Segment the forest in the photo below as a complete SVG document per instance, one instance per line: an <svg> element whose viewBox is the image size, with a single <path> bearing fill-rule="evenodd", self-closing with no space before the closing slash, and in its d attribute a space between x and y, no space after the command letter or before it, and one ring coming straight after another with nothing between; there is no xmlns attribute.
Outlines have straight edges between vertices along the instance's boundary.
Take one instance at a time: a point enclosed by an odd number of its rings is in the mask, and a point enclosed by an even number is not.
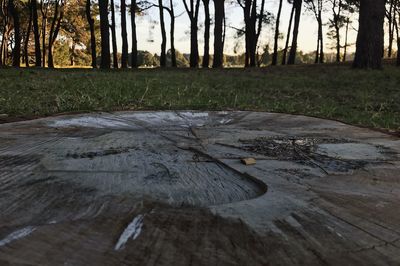
<svg viewBox="0 0 400 266"><path fill-rule="evenodd" d="M232 1L218 0L163 0L153 1L99 0L1 0L0 21L0 36L1 40L0 61L1 66L28 67L65 67L90 66L94 68L181 67L201 68L239 67L255 67L307 63L345 62L354 60L354 67L380 68L383 57L400 63L399 40L400 0L276 0L275 10L267 9L265 0L236 0ZM161 36L159 51L155 53L148 52L146 47L138 47L138 41L145 36L138 36L137 22L147 16L151 16L156 34ZM305 16L312 19L317 31L314 52L304 52L299 48L298 39L300 34L308 34L299 30ZM186 34L188 53L184 53L175 48L176 31L175 27L176 19L182 16L187 17L187 29ZM240 26L236 27L227 22L225 11L232 7L239 10L242 17L235 17ZM224 49L228 42L239 45L244 48L235 54L228 54ZM350 31L357 33L357 42L352 44L349 40ZM282 16L285 7L290 7L289 16ZM235 31L235 36L226 36L227 29ZM270 41L266 42L262 40L267 34ZM116 44L119 39L122 45ZM287 27L283 28L283 21Z"/></svg>

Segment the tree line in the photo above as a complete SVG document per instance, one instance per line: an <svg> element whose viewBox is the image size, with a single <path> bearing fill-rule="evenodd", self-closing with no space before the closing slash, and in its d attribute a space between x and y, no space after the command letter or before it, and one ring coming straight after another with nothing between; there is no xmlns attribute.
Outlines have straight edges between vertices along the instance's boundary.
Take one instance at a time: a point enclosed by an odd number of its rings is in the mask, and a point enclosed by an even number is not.
<svg viewBox="0 0 400 266"><path fill-rule="evenodd" d="M5 65L19 66L54 67L54 53L72 64L77 60L83 60L91 64L92 68L137 68L140 64L140 56L146 56L138 50L137 19L151 9L157 10L161 39L160 56L156 59L160 67L166 67L168 60L170 66L177 67L179 53L175 48L175 20L180 15L175 12L177 4L182 5L190 25L190 52L188 60L190 67L219 68L224 67L224 50L226 38L227 25L225 12L227 5L234 4L239 7L242 13L243 28L235 28L238 37L243 37L245 50L243 58L244 67L258 67L263 57L259 53L261 31L267 26L273 28L273 43L271 59L271 65L295 64L298 54L298 39L301 20L305 13L311 14L318 29L314 63L324 63L326 54L323 29L324 21L328 21L328 37L333 41L336 55L335 59L338 63L347 59L349 45L348 36L354 17L358 18L356 50L353 66L357 68L381 68L383 56L393 57L395 50L400 51L399 23L400 19L400 0L276 0L277 10L266 10L266 0L237 0L233 3L223 0L132 0L128 3L124 0L120 0L117 4L112 0L0 0L0 30L1 44L0 51L0 66ZM283 7L286 1L291 7L286 36L282 36L281 24ZM119 11L122 45L122 51L118 52L117 43L116 16ZM199 23L204 25L204 41L203 54L199 55ZM169 34L167 34L166 16L169 16ZM400 52L397 52L397 65L400 65ZM201 11L205 21L199 21ZM127 28L129 22L131 31L129 35ZM214 15L209 11L213 4ZM384 42L386 33L387 42L387 50ZM167 37L171 46L167 49ZM213 43L209 42L213 34ZM209 52L213 45L213 54ZM397 49L392 45L397 43Z"/></svg>

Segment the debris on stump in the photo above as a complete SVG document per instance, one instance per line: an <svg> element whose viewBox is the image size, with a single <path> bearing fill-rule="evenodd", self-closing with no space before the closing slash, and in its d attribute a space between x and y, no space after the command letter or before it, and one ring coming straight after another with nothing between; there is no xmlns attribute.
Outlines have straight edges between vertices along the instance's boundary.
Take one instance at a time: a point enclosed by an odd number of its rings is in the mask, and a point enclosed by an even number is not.
<svg viewBox="0 0 400 266"><path fill-rule="evenodd" d="M245 165L254 165L256 164L256 160L253 158L245 158L241 159L241 162Z"/></svg>

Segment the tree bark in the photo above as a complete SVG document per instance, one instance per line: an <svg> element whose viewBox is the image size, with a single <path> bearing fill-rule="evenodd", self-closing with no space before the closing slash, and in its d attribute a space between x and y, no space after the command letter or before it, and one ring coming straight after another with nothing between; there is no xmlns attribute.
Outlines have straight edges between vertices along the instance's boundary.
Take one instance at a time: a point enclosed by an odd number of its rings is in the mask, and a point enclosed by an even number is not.
<svg viewBox="0 0 400 266"><path fill-rule="evenodd" d="M400 67L400 51L399 53L400 49L400 37L398 37L397 40L397 56L396 65Z"/></svg>
<svg viewBox="0 0 400 266"><path fill-rule="evenodd" d="M289 22L287 34L286 40L285 47L283 51L282 60L282 65L284 65L286 64L287 52L289 48L289 44L290 40L291 31L293 20L295 10L295 6L293 5L292 4L292 8Z"/></svg>
<svg viewBox="0 0 400 266"><path fill-rule="evenodd" d="M360 2L359 21L359 27L356 45L356 52L353 64L353 68L363 68L380 69L382 66L382 52L384 32L385 0L363 0Z"/></svg>
<svg viewBox="0 0 400 266"><path fill-rule="evenodd" d="M33 23L34 34L35 50L35 66L37 67L41 67L42 63L41 54L40 40L39 27L38 20L37 1L35 0L31 0L31 4Z"/></svg>
<svg viewBox="0 0 400 266"><path fill-rule="evenodd" d="M347 18L346 23L345 39L344 50L343 57L342 61L345 62L346 62L347 56L348 38L348 35L350 20L351 19Z"/></svg>
<svg viewBox="0 0 400 266"><path fill-rule="evenodd" d="M324 51L323 46L324 48L323 37L323 29L322 18L323 0L318 0L315 2L314 0L310 0L305 3L307 4L309 9L314 13L314 16L316 20L318 28L317 41L317 46L315 58L315 63L323 63L324 59ZM333 1L332 6L333 4L333 11L335 17L335 13L336 1Z"/></svg>
<svg viewBox="0 0 400 266"><path fill-rule="evenodd" d="M46 65L46 36L47 24L47 20L48 4L45 4L42 0L41 5L42 23L42 67L45 67ZM45 9L47 10L44 10Z"/></svg>
<svg viewBox="0 0 400 266"><path fill-rule="evenodd" d="M317 48L316 50L314 63L317 64L319 61L320 44L320 38L319 29L319 25L318 27L318 31L317 44Z"/></svg>
<svg viewBox="0 0 400 266"><path fill-rule="evenodd" d="M109 69L110 67L110 52L109 35L109 31L108 10L108 0L102 0L100 1L99 2L100 20L101 42L101 68L104 69Z"/></svg>
<svg viewBox="0 0 400 266"><path fill-rule="evenodd" d="M5 2L0 2L2 10L4 15L3 20L4 20L3 27L2 38L1 47L0 51L1 65L6 65L6 63L8 55L8 42L9 32L11 28L9 24L9 15L8 8L6 3L9 3L4 1Z"/></svg>
<svg viewBox="0 0 400 266"><path fill-rule="evenodd" d="M340 36L340 30L338 26L335 26L336 42L336 62L340 62L341 61L341 57L340 52L341 54Z"/></svg>
<svg viewBox="0 0 400 266"><path fill-rule="evenodd" d="M332 11L333 15L332 24L333 27L335 32L336 50L336 62L340 62L341 60L341 47L340 40L341 42L340 33L340 24L342 7L343 3L341 2L344 0L334 0L332 3Z"/></svg>
<svg viewBox="0 0 400 266"><path fill-rule="evenodd" d="M255 40L255 33L256 13L255 15L256 9L256 1L258 0L245 0L244 5L240 2L238 3L242 6L244 15L245 31L245 61L244 63L245 67L254 66L255 66L255 50L253 51L254 44Z"/></svg>
<svg viewBox="0 0 400 266"><path fill-rule="evenodd" d="M122 47L121 68L127 68L128 66L128 45L127 34L127 30L126 25L127 27L126 16L126 4L125 0L121 0L121 27Z"/></svg>
<svg viewBox="0 0 400 266"><path fill-rule="evenodd" d="M184 6L190 20L190 50L191 48L190 57L190 67L193 68L197 68L198 66L199 57L198 46L198 18L199 12L200 0L189 0L189 2L190 6L187 5L186 0L183 0Z"/></svg>
<svg viewBox="0 0 400 266"><path fill-rule="evenodd" d="M395 20L395 18L393 16L394 4L394 0L390 0L390 2L389 11L387 15L388 19L388 26L389 24L388 32L389 36L388 37L389 41L388 48L388 57L390 58L392 55L394 34L393 20Z"/></svg>
<svg viewBox="0 0 400 266"><path fill-rule="evenodd" d="M174 46L175 38L174 40L175 24L175 15L173 3L173 0L170 0L170 6L169 10L171 22L170 31L171 56L171 66L175 68L177 67L176 55L175 44Z"/></svg>
<svg viewBox="0 0 400 266"><path fill-rule="evenodd" d="M63 15L63 11L61 10L58 18L58 11L60 7L60 0L55 1L55 10L49 34L48 47L48 67L50 68L54 68L53 51L53 46L58 34L60 28L61 22Z"/></svg>
<svg viewBox="0 0 400 266"><path fill-rule="evenodd" d="M164 11L163 4L162 0L158 0L159 7L160 21L160 26L162 39L161 48L160 63L160 67L166 67L166 33L164 15Z"/></svg>
<svg viewBox="0 0 400 266"><path fill-rule="evenodd" d="M258 14L257 15L256 4L253 9L254 23L254 29L255 35L254 33L253 51L252 49L253 55L253 62L251 62L251 65L255 67L256 66L260 66L259 59L258 61L259 56L257 50L258 43L259 37L261 33L263 23L265 0L261 0L260 13ZM256 27L256 23L259 24ZM255 4L256 2L256 0L255 0ZM258 19L258 23L257 22Z"/></svg>
<svg viewBox="0 0 400 266"><path fill-rule="evenodd" d="M219 68L223 67L223 52L224 48L223 41L223 26L225 14L224 4L224 0L213 0L214 2L215 17L214 28L214 49L213 68Z"/></svg>
<svg viewBox="0 0 400 266"><path fill-rule="evenodd" d="M193 68L197 68L198 66L199 57L198 46L198 29L197 22L193 22L192 21L190 29L191 27L190 35L192 36L190 37L191 41L191 46L190 44L191 49L190 58L190 67Z"/></svg>
<svg viewBox="0 0 400 266"><path fill-rule="evenodd" d="M279 30L281 13L282 10L283 0L280 0L279 5L276 21L275 33L274 40L274 50L272 59L272 63L270 63L274 66L277 65L278 55L278 46L279 34L280 34Z"/></svg>
<svg viewBox="0 0 400 266"><path fill-rule="evenodd" d="M399 68L400 66L400 36L399 25L397 21L395 19L394 23L394 27L396 31L397 47L397 53L396 64ZM400 19L400 12L398 12L398 10L397 5L398 1L396 1L395 12L396 15L398 13Z"/></svg>
<svg viewBox="0 0 400 266"><path fill-rule="evenodd" d="M116 69L118 69L118 52L117 47L116 32L115 13L115 9L114 0L112 0L110 1L111 9L111 18L112 22L111 27L112 39L113 57L113 67Z"/></svg>
<svg viewBox="0 0 400 266"><path fill-rule="evenodd" d="M14 27L14 44L13 55L13 59L12 63L13 67L20 67L21 44L20 23L19 13L15 5L14 0L9 0L8 5L9 11L11 16L12 16Z"/></svg>
<svg viewBox="0 0 400 266"><path fill-rule="evenodd" d="M8 56L8 39L9 31L8 22L6 22L4 28L2 38L1 48L2 60L2 65L6 65L6 63Z"/></svg>
<svg viewBox="0 0 400 266"><path fill-rule="evenodd" d="M256 8L257 0L252 0L254 1L245 1L248 2L253 2L251 8L250 16L248 22L250 24L248 28L249 31L246 30L246 35L248 35L249 43L248 41L249 46L248 50L249 56L249 61L250 59L249 66L251 67L255 67L256 65L256 45L257 47L256 40L256 19L257 21L256 12Z"/></svg>
<svg viewBox="0 0 400 266"><path fill-rule="evenodd" d="M5 31L1 32L2 40L0 44L0 69L3 65L3 53L4 37L4 32Z"/></svg>
<svg viewBox="0 0 400 266"><path fill-rule="evenodd" d="M89 25L90 35L90 39L91 59L91 64L92 68L97 68L97 61L96 42L95 32L94 23L94 19L92 18L91 11L91 0L86 0L86 4L85 11L87 20Z"/></svg>
<svg viewBox="0 0 400 266"><path fill-rule="evenodd" d="M29 21L28 26L26 32L24 47L25 60L25 64L27 68L30 67L29 62L29 57L28 53L29 43L31 32L32 26L33 14L31 5L29 3Z"/></svg>
<svg viewBox="0 0 400 266"><path fill-rule="evenodd" d="M209 54L210 31L211 20L210 17L209 4L210 0L203 0L204 10L205 21L204 24L205 25L204 32L204 51L202 65L203 68L208 68L209 66L210 55Z"/></svg>
<svg viewBox="0 0 400 266"><path fill-rule="evenodd" d="M3 54L4 38L4 31L0 34L2 34L2 40L0 46L0 67L4 66L3 65Z"/></svg>
<svg viewBox="0 0 400 266"><path fill-rule="evenodd" d="M289 55L288 62L289 65L293 65L295 62L297 50L297 44L299 28L301 15L302 4L302 0L294 0L294 2L293 4L295 8L295 14L293 34L292 43Z"/></svg>
<svg viewBox="0 0 400 266"><path fill-rule="evenodd" d="M324 50L323 33L322 15L322 13L320 9L318 16L318 26L319 44L319 50L320 48L319 54L318 63L324 63Z"/></svg>
<svg viewBox="0 0 400 266"><path fill-rule="evenodd" d="M131 34L132 42L131 61L131 67L133 68L137 68L138 66L138 58L137 43L136 24L136 0L131 0Z"/></svg>

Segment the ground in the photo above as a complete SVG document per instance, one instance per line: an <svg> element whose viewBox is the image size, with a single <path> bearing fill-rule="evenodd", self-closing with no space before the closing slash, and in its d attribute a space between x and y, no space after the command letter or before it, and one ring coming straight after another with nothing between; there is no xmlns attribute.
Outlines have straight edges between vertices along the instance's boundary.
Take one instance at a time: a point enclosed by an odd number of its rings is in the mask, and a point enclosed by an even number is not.
<svg viewBox="0 0 400 266"><path fill-rule="evenodd" d="M400 141L398 137L373 130L351 126L339 122L303 116L257 112L200 112L182 111L152 112L110 112L60 116L0 125L0 265L364 265L400 265L400 179ZM243 165L240 160L247 157L256 159L256 165Z"/></svg>
<svg viewBox="0 0 400 266"><path fill-rule="evenodd" d="M121 110L180 110L184 109L207 110L251 110L299 114L339 120L351 124L395 131L400 131L400 69L388 64L382 71L351 70L349 65L336 65L283 66L258 69L193 70L187 69L172 70L146 69L119 71L96 71L84 69L46 70L28 69L0 69L0 121L10 121L70 112L108 111Z"/></svg>

